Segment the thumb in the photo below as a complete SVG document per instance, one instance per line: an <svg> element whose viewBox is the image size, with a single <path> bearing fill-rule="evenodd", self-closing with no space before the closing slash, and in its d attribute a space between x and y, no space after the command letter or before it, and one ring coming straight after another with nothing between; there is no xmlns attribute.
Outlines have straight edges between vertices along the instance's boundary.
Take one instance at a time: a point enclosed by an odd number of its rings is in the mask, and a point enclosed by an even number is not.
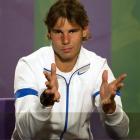
<svg viewBox="0 0 140 140"><path fill-rule="evenodd" d="M108 82L108 71L106 70L104 70L102 76L102 84Z"/></svg>

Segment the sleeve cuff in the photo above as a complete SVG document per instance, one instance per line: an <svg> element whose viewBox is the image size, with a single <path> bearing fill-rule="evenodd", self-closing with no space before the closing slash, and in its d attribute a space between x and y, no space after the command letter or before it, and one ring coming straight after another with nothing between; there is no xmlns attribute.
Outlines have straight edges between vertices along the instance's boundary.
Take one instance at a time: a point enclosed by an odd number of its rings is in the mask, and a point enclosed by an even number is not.
<svg viewBox="0 0 140 140"><path fill-rule="evenodd" d="M41 104L39 100L36 100L33 105L32 109L32 113L34 116L35 117L40 120L45 120L43 121L47 120L51 112L53 106L46 107Z"/></svg>
<svg viewBox="0 0 140 140"><path fill-rule="evenodd" d="M105 119L105 123L108 125L112 125L112 126L120 123L123 118L123 112L122 108L118 105L116 105L116 109L114 113L110 114L104 114Z"/></svg>

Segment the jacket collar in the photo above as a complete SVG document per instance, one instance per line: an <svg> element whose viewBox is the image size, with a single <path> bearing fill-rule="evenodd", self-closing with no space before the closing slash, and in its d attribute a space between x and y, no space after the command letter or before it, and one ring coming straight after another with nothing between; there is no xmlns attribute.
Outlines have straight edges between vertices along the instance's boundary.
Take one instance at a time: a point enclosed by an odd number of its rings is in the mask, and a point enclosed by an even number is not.
<svg viewBox="0 0 140 140"><path fill-rule="evenodd" d="M75 65L72 71L72 73L78 73L76 74L80 75L86 72L90 67L90 62L87 54L87 50L82 46L80 51L79 56ZM44 69L48 71L51 71L51 63L55 63L55 58L54 60L55 56L54 58L54 52L52 46L49 47L50 49L47 57L49 57L49 59L47 59L47 63ZM56 71L57 74L60 74L58 73L60 72Z"/></svg>
<svg viewBox="0 0 140 140"><path fill-rule="evenodd" d="M80 75L86 72L90 67L90 63L89 59L87 55L87 51L85 48L84 49L82 45L79 55L79 56L76 63L74 67L74 71L77 71L78 73L78 75Z"/></svg>

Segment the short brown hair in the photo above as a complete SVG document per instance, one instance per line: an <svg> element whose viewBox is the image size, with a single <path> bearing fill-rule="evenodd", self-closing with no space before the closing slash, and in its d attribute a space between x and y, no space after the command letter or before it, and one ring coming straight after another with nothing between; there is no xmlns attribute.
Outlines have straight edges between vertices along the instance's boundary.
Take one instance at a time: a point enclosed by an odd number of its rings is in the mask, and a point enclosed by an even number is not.
<svg viewBox="0 0 140 140"><path fill-rule="evenodd" d="M84 8L82 4L78 1L76 0L58 0L50 9L46 17L44 22L48 29L48 32L52 31L51 30L55 25L58 19L58 18L63 17L61 18L66 18L69 22L78 24L83 30L84 28L84 27L88 26L89 21L88 18L87 13Z"/></svg>

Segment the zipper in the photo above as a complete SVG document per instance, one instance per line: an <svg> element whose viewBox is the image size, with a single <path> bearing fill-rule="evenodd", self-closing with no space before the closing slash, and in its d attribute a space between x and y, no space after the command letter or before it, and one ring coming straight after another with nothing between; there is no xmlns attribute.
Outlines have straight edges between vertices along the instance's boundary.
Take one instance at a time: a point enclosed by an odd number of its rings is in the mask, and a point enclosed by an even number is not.
<svg viewBox="0 0 140 140"><path fill-rule="evenodd" d="M68 83L66 82L66 92L67 94L66 94L66 116L65 116L65 126L64 126L64 129L63 132L61 133L61 135L60 135L60 140L62 140L63 137L65 132L66 132L67 129L67 126L68 126L68 112L69 112L69 85L70 85L70 82ZM66 80L65 80L66 81Z"/></svg>
<svg viewBox="0 0 140 140"><path fill-rule="evenodd" d="M55 74L61 77L65 80L66 86L66 110L65 123L64 128L60 136L60 140L62 140L65 133L66 133L68 125L68 120L69 106L69 89L71 80L73 76L73 75L77 73L79 75L80 75L86 72L87 71L79 73L78 71L82 68L88 66L90 66L90 64L87 65L82 67L78 69L74 72L72 74L70 77L69 81L67 82L66 78L63 76L59 74ZM49 71L51 71L45 68L43 69Z"/></svg>
<svg viewBox="0 0 140 140"><path fill-rule="evenodd" d="M71 76L68 82L67 81L65 78L66 77L61 76L63 75L56 74L61 77L65 80L66 84L66 110L65 123L63 131L60 136L60 140L62 140L65 133L66 133L68 125L68 120L69 106L69 89L71 80L73 76L78 70L74 72Z"/></svg>

